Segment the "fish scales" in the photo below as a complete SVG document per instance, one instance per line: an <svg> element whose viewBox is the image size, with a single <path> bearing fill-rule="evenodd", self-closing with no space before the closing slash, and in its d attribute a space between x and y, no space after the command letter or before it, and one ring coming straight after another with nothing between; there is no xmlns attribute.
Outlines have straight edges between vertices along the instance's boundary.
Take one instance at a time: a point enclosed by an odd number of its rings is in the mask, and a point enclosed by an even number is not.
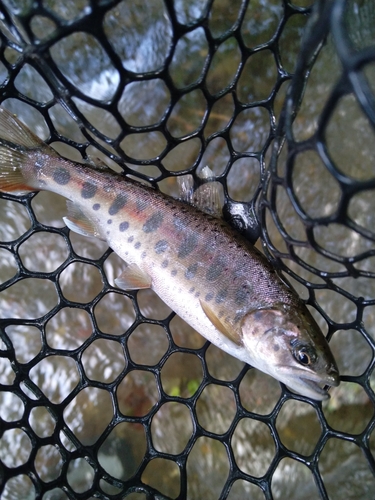
<svg viewBox="0 0 375 500"><path fill-rule="evenodd" d="M284 282L260 252L224 222L142 184L128 179L107 169L73 163L61 157L49 146L44 143L23 124L4 109L0 108L0 162L0 189L4 191L31 190L47 190L60 194L69 200L66 222L70 229L89 236L95 236L105 240L126 263L122 274L115 282L124 289L151 288L178 314L194 328L219 347L240 359L268 373L298 392L320 400L329 397L323 385L338 385L338 370L326 340L307 309L290 286Z"/></svg>
<svg viewBox="0 0 375 500"><path fill-rule="evenodd" d="M67 162L58 158L54 166L45 163L42 168L38 154L30 156L30 165L24 170L30 172L29 185L58 193L74 202L95 224L99 234L125 261L142 266L155 282L155 290L161 288L160 297L171 306L171 292L189 296L187 307L190 317L195 309L198 313L197 321L202 321L200 299L209 302L220 318L225 315L231 325L238 323L249 310L262 308L279 301L293 305L296 297L276 278L274 270L259 252L225 223L176 200L170 200L166 204L166 198L158 192L139 183L124 180L120 175L98 171L88 166ZM39 165L37 179L31 173L35 163ZM173 302L173 310L181 309ZM170 288L172 277L176 286Z"/></svg>

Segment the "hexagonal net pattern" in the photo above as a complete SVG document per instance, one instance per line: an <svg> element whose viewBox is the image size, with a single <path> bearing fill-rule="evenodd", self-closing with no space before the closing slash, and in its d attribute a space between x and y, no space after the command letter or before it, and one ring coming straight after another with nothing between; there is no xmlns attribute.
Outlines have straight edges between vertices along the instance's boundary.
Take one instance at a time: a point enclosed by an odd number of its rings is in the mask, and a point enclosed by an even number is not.
<svg viewBox="0 0 375 500"><path fill-rule="evenodd" d="M66 204L58 195L42 192L19 196L0 194L0 490L2 499L231 499L374 499L375 486L374 379L375 261L374 151L375 111L375 9L372 1L290 1L78 0L0 1L0 65L1 103L64 156L79 161L97 157L112 167L175 197L181 195L181 184L205 185L201 170L208 164L222 200L224 217L254 242L260 234L265 254L283 271L310 308L329 341L341 372L341 386L330 390L331 400L319 403L295 394L278 382L220 351L193 331L150 290L123 292L113 285L124 263L101 241L90 240L69 231L62 221Z"/></svg>

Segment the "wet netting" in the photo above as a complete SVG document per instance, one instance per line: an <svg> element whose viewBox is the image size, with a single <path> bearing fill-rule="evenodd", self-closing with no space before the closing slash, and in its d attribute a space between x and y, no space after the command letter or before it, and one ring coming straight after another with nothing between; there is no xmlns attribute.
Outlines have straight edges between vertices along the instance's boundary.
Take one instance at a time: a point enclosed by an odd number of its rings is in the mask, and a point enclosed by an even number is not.
<svg viewBox="0 0 375 500"><path fill-rule="evenodd" d="M72 233L64 226L65 202L60 196L44 192L18 196L2 194L0 200L0 486L1 499L245 499L375 499L375 375L375 270L375 8L372 0L331 1L243 0L95 0L6 0L0 2L0 102L63 155L78 162L95 158L173 196L208 181L217 183L225 218L259 246L282 271L308 305L330 343L341 374L341 386L330 389L331 399L320 403L295 394L278 382L217 349L185 324L150 289L126 293L113 285L124 264L104 243ZM213 171L209 180L201 172L206 165Z"/></svg>

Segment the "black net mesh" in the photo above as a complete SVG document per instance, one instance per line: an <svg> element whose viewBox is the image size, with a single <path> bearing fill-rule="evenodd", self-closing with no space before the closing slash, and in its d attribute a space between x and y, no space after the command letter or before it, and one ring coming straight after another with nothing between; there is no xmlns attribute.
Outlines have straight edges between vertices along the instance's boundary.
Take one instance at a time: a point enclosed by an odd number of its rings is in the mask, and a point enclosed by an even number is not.
<svg viewBox="0 0 375 500"><path fill-rule="evenodd" d="M19 197L2 194L0 201L0 492L3 499L149 499L153 498L206 499L373 499L375 495L374 342L375 329L374 247L375 9L373 1L286 1L82 0L76 1L0 1L1 44L0 57L1 102L62 154L75 160L98 157L117 170L121 169L173 196L179 193L177 178L191 174L197 187L202 181L201 169L208 164L220 188L226 218L253 241L261 233L264 251L285 273L307 303L329 340L342 376L341 385L331 391L331 399L322 404L294 394L280 384L210 345L169 310L152 291L122 292L112 284L123 264L103 243L73 234L62 223L66 202L47 192Z"/></svg>

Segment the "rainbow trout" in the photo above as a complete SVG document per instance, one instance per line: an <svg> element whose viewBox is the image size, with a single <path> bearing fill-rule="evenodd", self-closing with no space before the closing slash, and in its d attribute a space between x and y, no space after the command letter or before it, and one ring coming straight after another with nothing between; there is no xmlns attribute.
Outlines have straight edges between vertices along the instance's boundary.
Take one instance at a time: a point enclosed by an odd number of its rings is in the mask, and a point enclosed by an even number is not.
<svg viewBox="0 0 375 500"><path fill-rule="evenodd" d="M114 283L125 290L152 288L167 305L208 340L228 353L279 380L298 393L317 400L323 400L329 397L326 386L336 386L340 383L337 366L324 336L306 307L293 290L279 278L276 272L261 253L223 221L206 214L191 206L171 198L153 189L125 178L109 169L74 163L65 159L33 133L13 115L0 107L0 191L11 192L47 190L57 193L68 199L65 223L71 230L84 235L102 238L125 261L124 270Z"/></svg>

